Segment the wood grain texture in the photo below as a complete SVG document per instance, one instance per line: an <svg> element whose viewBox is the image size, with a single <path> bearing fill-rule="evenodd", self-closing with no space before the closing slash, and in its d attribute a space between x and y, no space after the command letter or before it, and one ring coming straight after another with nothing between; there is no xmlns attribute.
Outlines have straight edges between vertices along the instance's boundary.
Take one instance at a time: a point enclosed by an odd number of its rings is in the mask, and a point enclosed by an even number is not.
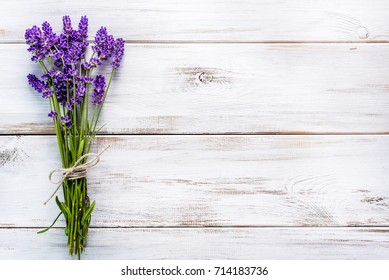
<svg viewBox="0 0 389 280"><path fill-rule="evenodd" d="M184 1L176 0L159 1L123 0L111 0L108 5L106 2L87 0L81 1L13 0L3 6L0 12L0 41L5 42L22 42L25 29L35 24L39 24L46 20L54 24L55 29L59 30L62 16L66 14L71 15L76 23L81 15L88 15L90 19L90 32L92 36L101 25L107 26L109 31L130 41L196 41L241 42L254 41L258 42L291 41L359 41L363 42L384 41L389 40L389 1L375 0L366 1L358 0L321 0L313 2L309 0L291 1L274 1L262 0L258 1L244 0L237 1L221 0L188 0Z"/></svg>
<svg viewBox="0 0 389 280"><path fill-rule="evenodd" d="M198 229L90 229L87 249L83 255L83 259L282 259L389 259L389 228L262 228L237 229L233 228ZM26 229L0 229L0 259L70 259L67 252L66 239L62 229L54 229L43 235L37 235L36 230Z"/></svg>
<svg viewBox="0 0 389 280"><path fill-rule="evenodd" d="M81 15L88 15L90 22L90 40L100 25L106 25L110 33L127 40L126 54L121 68L114 80L100 123L108 124L95 145L95 152L110 143L111 148L104 153L101 163L88 174L90 198L97 201L85 259L389 259L389 135L372 135L389 133L389 63L389 2L380 0L257 1L245 0L168 0L164 1L112 0L108 3L90 0L80 1L15 0L7 2L0 11L0 211L0 259L69 259L61 219L55 229L44 235L36 235L37 230L50 224L59 211L53 201L47 207L42 204L55 188L48 181L47 174L60 163L55 138L50 119L46 117L49 107L27 84L26 73L38 73L38 67L30 62L23 37L25 29L47 20L59 31L62 16L68 13L76 24ZM207 135L202 134L301 134L297 135Z"/></svg>
<svg viewBox="0 0 389 280"><path fill-rule="evenodd" d="M182 44L168 45L132 44L127 46L123 65L114 79L100 123L107 123L105 133L134 134L182 134L247 133L251 134L272 133L300 134L319 133L389 133L389 86L388 82L389 64L389 44L303 44L274 44L270 45L258 44ZM27 85L26 76L29 72L39 73L39 67L30 61L24 45L0 45L0 59L6 67L0 67L1 82L0 86L0 134L30 134L53 133L51 121L47 116L49 105Z"/></svg>
<svg viewBox="0 0 389 280"><path fill-rule="evenodd" d="M387 173L389 166L389 136L376 136L121 136L99 137L96 146L96 151L110 144L111 148L104 153L101 163L89 173L89 191L91 199L98 201L91 225L99 227L134 227L275 226L389 226L389 177ZM55 187L48 182L48 173L58 166L59 161L55 137L44 136L4 137L0 138L0 227L43 227L49 225L58 212L54 201L43 207L43 202L49 197Z"/></svg>

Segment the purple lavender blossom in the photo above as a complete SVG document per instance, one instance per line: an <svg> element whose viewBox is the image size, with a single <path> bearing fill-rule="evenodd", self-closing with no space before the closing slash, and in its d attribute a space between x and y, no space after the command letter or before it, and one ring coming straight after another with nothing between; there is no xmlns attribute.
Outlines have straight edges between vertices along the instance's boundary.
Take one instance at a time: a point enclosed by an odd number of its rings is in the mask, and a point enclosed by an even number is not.
<svg viewBox="0 0 389 280"><path fill-rule="evenodd" d="M48 113L48 117L53 117L51 118L57 117L58 113L57 115L57 112L53 111L51 111Z"/></svg>
<svg viewBox="0 0 389 280"><path fill-rule="evenodd" d="M59 71L58 71L54 77L53 78L53 82L55 86L56 92L56 96L59 103L63 105L67 100L67 90L68 88L70 92L72 89L72 84L68 84L69 79L67 75Z"/></svg>
<svg viewBox="0 0 389 280"><path fill-rule="evenodd" d="M75 99L74 101L74 96L71 96L71 100L73 104L75 102L78 106L84 99L86 91L86 87L85 87L84 83L79 83L76 88L75 95Z"/></svg>
<svg viewBox="0 0 389 280"><path fill-rule="evenodd" d="M123 39L119 38L115 40L113 36L109 35L105 27L101 27L96 34L92 48L96 55L85 62L85 56L88 43L87 39L88 35L88 17L82 16L78 24L78 29L73 29L71 20L69 16L63 16L63 31L59 34L54 33L52 27L48 22L44 22L41 28L34 26L26 30L25 37L28 46L28 51L32 53L32 60L36 62L39 61L45 64L50 70L44 74L40 78L32 74L28 75L28 83L45 98L55 95L57 101L66 108L68 112L72 112L76 105L80 106L85 98L87 85L93 84L94 90L91 94L91 100L93 104L102 105L106 88L106 82L104 76L98 75L94 78L89 76L89 69L96 68L101 65L104 60L111 59L111 66L116 70L120 65L124 52L124 47L125 43ZM44 58L51 60L55 65L50 68ZM71 124L71 118L62 120L67 125ZM50 111L49 115L54 115Z"/></svg>
<svg viewBox="0 0 389 280"><path fill-rule="evenodd" d="M51 70L46 73L46 74L42 75L42 78L46 80L47 84L53 84L55 89L56 96L59 103L64 104L67 100L67 89L70 88L71 90L71 86L69 87L66 83L70 80L67 75L58 70Z"/></svg>
<svg viewBox="0 0 389 280"><path fill-rule="evenodd" d="M48 89L45 89L42 93L42 98L48 98L54 94L55 93L51 90L47 88Z"/></svg>
<svg viewBox="0 0 389 280"><path fill-rule="evenodd" d="M100 105L102 104L104 97L104 96L106 85L104 76L100 75L97 75L95 79L94 84L95 88L93 94L91 95L92 101L93 104Z"/></svg>
<svg viewBox="0 0 389 280"><path fill-rule="evenodd" d="M64 33L59 35L56 46L56 51L54 55L55 59L54 64L58 67L63 67L64 72L71 75L75 75L77 71L77 66L81 59L85 59L86 48L89 44L87 41L88 24L88 20L86 16L82 16L78 26L78 30L72 29L71 21L69 16L63 16L63 25Z"/></svg>
<svg viewBox="0 0 389 280"><path fill-rule="evenodd" d="M44 45L43 47L45 56L46 55L51 55L53 50L53 46L54 46L58 39L57 35L52 31L52 28L48 22L44 22L42 25L42 28L44 40Z"/></svg>
<svg viewBox="0 0 389 280"><path fill-rule="evenodd" d="M50 24L46 21L42 24L42 28L43 34L46 40L50 40L51 42L55 42L57 38L56 39L56 34L54 33Z"/></svg>
<svg viewBox="0 0 389 280"><path fill-rule="evenodd" d="M113 48L114 48L115 40L113 36L108 34L106 29L105 27L101 27L96 34L94 44L96 45L92 46L93 51L97 53L98 57L101 61L105 60L112 56Z"/></svg>
<svg viewBox="0 0 389 280"><path fill-rule="evenodd" d="M70 111L73 111L74 110L74 106L69 102L66 102L65 105L66 109Z"/></svg>
<svg viewBox="0 0 389 280"><path fill-rule="evenodd" d="M80 36L80 39L85 40L87 39L88 35L88 18L86 16L82 16L79 23L78 28L78 32Z"/></svg>
<svg viewBox="0 0 389 280"><path fill-rule="evenodd" d="M55 62L55 65L59 67L61 66L64 68L64 72L67 73L74 70L77 63L80 58L82 58L83 52L83 47L80 43L81 39L79 38L81 37L79 31L73 29L72 27L71 20L69 16L63 16L63 27L64 33L59 36L57 47L58 51L60 55L60 59Z"/></svg>
<svg viewBox="0 0 389 280"><path fill-rule="evenodd" d="M54 94L52 90L47 86L47 84L42 81L34 75L32 74L30 74L27 76L29 84L37 91L42 94L43 99L44 98L47 98L53 95Z"/></svg>
<svg viewBox="0 0 389 280"><path fill-rule="evenodd" d="M96 58L91 58L90 62L94 68L95 67L100 66L102 63L100 59Z"/></svg>
<svg viewBox="0 0 389 280"><path fill-rule="evenodd" d="M65 125L69 128L72 127L72 121L70 117L68 116L64 117L63 115L60 119L64 125Z"/></svg>
<svg viewBox="0 0 389 280"><path fill-rule="evenodd" d="M86 197L83 199L83 201L86 205L90 200L88 196L84 196Z"/></svg>
<svg viewBox="0 0 389 280"><path fill-rule="evenodd" d="M116 69L120 67L120 63L124 54L124 40L121 38L117 38L119 39L116 39L114 44L111 65L114 69Z"/></svg>
<svg viewBox="0 0 389 280"><path fill-rule="evenodd" d="M26 30L25 35L26 44L29 45L28 51L32 53L34 54L31 58L31 60L36 62L45 58L45 54L44 41L45 41L42 30L38 27L34 25L32 28Z"/></svg>
<svg viewBox="0 0 389 280"><path fill-rule="evenodd" d="M63 29L65 33L69 33L73 30L70 17L68 16L63 16Z"/></svg>
<svg viewBox="0 0 389 280"><path fill-rule="evenodd" d="M89 84L93 82L94 80L93 78L85 76L77 76L75 79L76 82L79 83L84 83Z"/></svg>
<svg viewBox="0 0 389 280"><path fill-rule="evenodd" d="M66 51L68 46L67 42L67 38L65 34L60 34L58 37L57 43L56 46L56 51L53 58L55 59L54 62L55 66L60 67L64 67L65 65L64 66Z"/></svg>
<svg viewBox="0 0 389 280"><path fill-rule="evenodd" d="M91 58L89 62L84 62L82 65L84 69L88 70L92 68L94 68L101 65L102 63L103 62L99 59L97 58Z"/></svg>
<svg viewBox="0 0 389 280"><path fill-rule="evenodd" d="M92 64L88 62L83 62L82 65L83 70L90 70L92 68Z"/></svg>
<svg viewBox="0 0 389 280"><path fill-rule="evenodd" d="M42 93L46 87L46 84L35 76L36 75L30 74L27 76L28 82L38 93Z"/></svg>

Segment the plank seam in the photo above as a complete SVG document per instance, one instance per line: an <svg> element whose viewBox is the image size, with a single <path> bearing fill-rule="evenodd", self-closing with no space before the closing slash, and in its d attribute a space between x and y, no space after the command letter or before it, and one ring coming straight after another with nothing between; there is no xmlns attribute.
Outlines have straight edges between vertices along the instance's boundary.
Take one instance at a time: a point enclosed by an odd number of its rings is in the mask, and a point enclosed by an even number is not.
<svg viewBox="0 0 389 280"><path fill-rule="evenodd" d="M105 134L103 133L98 135L99 137L103 136L108 137L112 137L143 136L204 136L381 136L379 135L385 136L389 135L389 132L379 132L373 133L369 132L363 133L365 132L336 133L338 132L314 133L308 133L278 132L273 133L265 132L263 133L191 133L181 133L173 134L175 133L153 134L131 134L119 133ZM40 134L37 133L33 134L29 134L7 133L1 134L0 132L0 137L37 137L46 136L48 137L55 136L55 134L50 134L46 133Z"/></svg>
<svg viewBox="0 0 389 280"><path fill-rule="evenodd" d="M313 44L311 45L322 44L388 44L389 40L371 40L361 41L355 40L333 41L297 41L299 40L293 41L260 41L262 40L254 41L213 41L211 40L197 41L163 40L147 41L149 40L125 40L125 44L135 44L133 45L140 44L264 44L262 45L278 44L282 45L287 44L299 44L306 45ZM0 41L0 45L25 45L25 41ZM88 42L93 43L90 39Z"/></svg>
<svg viewBox="0 0 389 280"><path fill-rule="evenodd" d="M363 225L341 226L283 226L279 225L273 226L234 226L228 225L230 226L145 226L139 227L133 226L135 227L118 226L114 227L110 226L105 227L91 226L90 229L246 229L250 228L265 229L274 229L278 228L283 229L283 228L288 229L345 229L368 228L389 228L389 225ZM34 229L38 230L46 227L0 227L0 229ZM50 229L64 229L64 227L53 227Z"/></svg>

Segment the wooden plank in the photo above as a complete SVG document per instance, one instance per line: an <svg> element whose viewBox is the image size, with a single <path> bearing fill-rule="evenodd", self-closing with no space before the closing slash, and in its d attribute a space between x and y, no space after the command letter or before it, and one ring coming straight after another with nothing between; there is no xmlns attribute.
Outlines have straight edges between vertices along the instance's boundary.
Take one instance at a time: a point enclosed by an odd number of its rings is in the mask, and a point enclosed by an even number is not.
<svg viewBox="0 0 389 280"><path fill-rule="evenodd" d="M107 124L105 133L134 134L158 134L247 133L251 134L272 133L300 134L319 133L389 133L389 101L387 72L389 74L389 44L322 44L318 45L284 44L211 44L199 45L191 44L159 45L127 45L123 66L114 79L101 122ZM38 66L30 62L24 45L0 45L0 59L5 67L1 67L0 102L0 134L24 133L32 134L53 133L51 121L47 116L48 104L28 86L25 76L30 72L38 73Z"/></svg>
<svg viewBox="0 0 389 280"><path fill-rule="evenodd" d="M253 41L257 42L292 41L359 41L363 42L384 41L389 40L389 2L380 0L363 1L359 0L344 0L340 3L335 0L318 0L313 3L309 0L293 1L258 1L242 0L238 1L218 0L192 0L184 1L174 0L160 1L156 0L150 1L133 0L129 1L115 0L110 1L109 5L103 2L89 0L79 1L73 0L69 1L17 0L8 2L0 11L0 41L5 42L23 41L24 30L32 25L41 23L46 20L53 24L56 30L60 30L61 17L66 14L71 15L76 23L81 15L87 15L90 19L90 32L91 36L102 25L106 25L112 33L131 41L169 41L202 42L207 41L230 42Z"/></svg>
<svg viewBox="0 0 389 280"><path fill-rule="evenodd" d="M153 227L246 226L389 226L389 177L387 173L389 166L389 136L376 136L120 136L100 137L96 144L96 151L110 144L110 148L103 154L101 163L89 172L89 190L91 199L98 201L91 225L101 227ZM51 136L40 136L4 137L0 138L0 227L44 227L50 224L58 212L54 200L45 207L43 203L56 187L49 183L47 176L52 169L58 167L59 159L55 138Z"/></svg>
<svg viewBox="0 0 389 280"><path fill-rule="evenodd" d="M246 228L178 229L172 228L170 229L90 229L88 248L83 255L83 259L389 259L389 228ZM62 229L54 229L44 235L37 235L36 230L28 229L0 229L0 259L69 259L65 237Z"/></svg>

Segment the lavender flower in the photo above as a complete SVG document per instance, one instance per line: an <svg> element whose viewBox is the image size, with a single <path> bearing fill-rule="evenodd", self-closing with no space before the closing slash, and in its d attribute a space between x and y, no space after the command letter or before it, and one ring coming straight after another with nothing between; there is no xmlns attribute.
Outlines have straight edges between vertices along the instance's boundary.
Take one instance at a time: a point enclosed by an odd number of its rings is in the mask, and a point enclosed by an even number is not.
<svg viewBox="0 0 389 280"><path fill-rule="evenodd" d="M66 109L70 111L73 111L74 110L74 106L69 102L66 102L65 105Z"/></svg>
<svg viewBox="0 0 389 280"><path fill-rule="evenodd" d="M84 83L89 84L93 82L94 80L93 78L85 76L77 76L75 79L76 82L79 83Z"/></svg>
<svg viewBox="0 0 389 280"><path fill-rule="evenodd" d="M101 105L103 101L106 85L104 76L100 75L97 75L93 84L94 84L95 88L93 93L91 97L92 97L92 103L97 105Z"/></svg>
<svg viewBox="0 0 389 280"><path fill-rule="evenodd" d="M57 42L58 38L54 32L53 33L52 28L48 22L44 22L42 25L43 36L44 40L44 44L43 48L45 56L46 55L50 55L53 49L52 49L54 44Z"/></svg>
<svg viewBox="0 0 389 280"><path fill-rule="evenodd" d="M112 60L111 64L114 69L115 69L119 68L120 64L120 60L121 61L124 54L124 40L121 38L117 38L119 39L116 39L114 44L112 56Z"/></svg>
<svg viewBox="0 0 389 280"><path fill-rule="evenodd" d="M95 42L94 40L95 45L92 48L97 54L100 60L105 60L112 56L113 48L114 48L115 40L113 36L108 34L106 29L105 27L101 27L98 31L95 37Z"/></svg>
<svg viewBox="0 0 389 280"><path fill-rule="evenodd" d="M67 100L67 93L68 89L70 92L72 89L72 84L70 84L68 83L69 79L68 79L67 75L60 72L59 72L53 77L53 81L56 91L56 97L59 103L63 105Z"/></svg>
<svg viewBox="0 0 389 280"><path fill-rule="evenodd" d="M46 73L46 74L42 75L42 78L46 80L48 85L49 84L53 84L56 92L56 96L59 103L63 104L66 102L67 98L67 89L72 88L67 85L67 83L69 80L65 74L58 70L51 70Z"/></svg>
<svg viewBox="0 0 389 280"><path fill-rule="evenodd" d="M48 98L54 94L54 93L53 91L49 89L45 89L42 93L42 97L44 98Z"/></svg>
<svg viewBox="0 0 389 280"><path fill-rule="evenodd" d="M53 117L51 118L57 117L58 113L57 115L57 112L53 111L51 111L48 113L48 117Z"/></svg>
<svg viewBox="0 0 389 280"><path fill-rule="evenodd" d="M57 37L55 33L54 33L50 24L46 21L42 24L42 28L43 34L45 39L50 41L51 43L55 43L57 39Z"/></svg>
<svg viewBox="0 0 389 280"><path fill-rule="evenodd" d="M72 121L70 117L68 116L64 117L63 115L60 119L64 125L69 128L72 127Z"/></svg>
<svg viewBox="0 0 389 280"><path fill-rule="evenodd" d="M92 68L92 64L88 62L83 62L82 65L83 70L90 70Z"/></svg>
<svg viewBox="0 0 389 280"><path fill-rule="evenodd" d="M78 105L82 102L85 96L86 90L86 88L84 84L83 83L79 83L76 88L75 95L75 100L73 95L72 97L71 95L71 99L72 103L76 103Z"/></svg>
<svg viewBox="0 0 389 280"><path fill-rule="evenodd" d="M28 82L38 93L42 93L46 87L45 83L39 79L34 75L32 74L30 74L27 76Z"/></svg>
<svg viewBox="0 0 389 280"><path fill-rule="evenodd" d="M73 29L71 24L71 20L69 16L63 16L63 29L65 33L70 33Z"/></svg>
<svg viewBox="0 0 389 280"><path fill-rule="evenodd" d="M83 71L95 68L101 65L104 60L111 58L111 66L115 69L119 68L124 52L124 41L121 37L115 40L113 36L109 35L105 27L101 27L98 31L95 37L95 44L92 48L98 57L91 57L89 62L81 62L85 57L86 48L88 45L87 39L88 35L88 18L85 16L81 17L77 30L73 29L70 16L63 16L63 33L58 35L54 33L51 26L48 22L44 22L41 29L36 26L26 30L25 38L26 42L29 46L28 51L33 52L32 61L42 61L46 57L51 57L54 63L55 67L42 76L43 81L34 75L29 75L28 79L31 86L40 93L45 98L55 95L57 101L70 111L74 110L74 103L79 106L86 96L86 85L93 83L94 89L91 98L93 104L101 105L103 101L105 92L106 85L105 78L99 74L94 78L88 76L87 71L80 76L79 70L80 63Z"/></svg>
<svg viewBox="0 0 389 280"><path fill-rule="evenodd" d="M86 16L82 16L78 26L78 32L80 36L80 39L85 40L87 39L88 35L88 18Z"/></svg>
<svg viewBox="0 0 389 280"><path fill-rule="evenodd" d="M96 58L91 58L89 62L84 62L82 65L85 70L90 70L92 68L96 68L96 67L101 65L102 63L102 61L100 59Z"/></svg>
<svg viewBox="0 0 389 280"><path fill-rule="evenodd" d="M89 203L90 200L88 196L84 196L86 197L83 199L83 201L85 204Z"/></svg>
<svg viewBox="0 0 389 280"><path fill-rule="evenodd" d="M52 78L59 72L61 71L51 70L47 72L41 76L43 79L48 79Z"/></svg>
<svg viewBox="0 0 389 280"><path fill-rule="evenodd" d="M91 58L90 62L94 68L95 67L100 66L102 63L100 59L96 58Z"/></svg>
<svg viewBox="0 0 389 280"><path fill-rule="evenodd" d="M25 35L26 44L29 45L28 51L34 54L31 59L31 60L36 62L45 58L44 38L42 30L38 27L34 25L32 28L26 30Z"/></svg>
<svg viewBox="0 0 389 280"><path fill-rule="evenodd" d="M53 95L53 91L49 89L49 87L44 82L39 79L34 75L32 74L30 74L27 76L29 84L37 91L42 94L43 99L44 98L47 98Z"/></svg>
<svg viewBox="0 0 389 280"><path fill-rule="evenodd" d="M65 73L67 73L71 75L75 75L77 71L76 67L81 59L85 59L86 48L89 44L87 41L88 24L88 20L86 16L81 17L78 27L78 31L72 28L71 21L69 16L63 16L63 25L64 33L59 35L56 47L56 51L54 55L55 59L54 64L58 67L63 67Z"/></svg>

